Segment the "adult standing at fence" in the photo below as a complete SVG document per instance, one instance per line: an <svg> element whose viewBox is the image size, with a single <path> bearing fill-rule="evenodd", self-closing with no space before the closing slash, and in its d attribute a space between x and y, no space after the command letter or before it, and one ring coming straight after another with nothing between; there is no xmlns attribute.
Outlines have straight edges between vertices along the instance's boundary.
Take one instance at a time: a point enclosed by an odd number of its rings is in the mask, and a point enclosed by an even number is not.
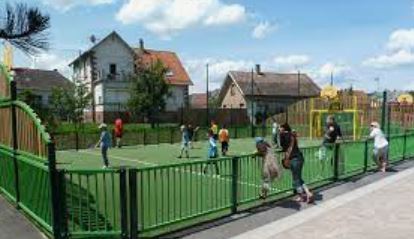
<svg viewBox="0 0 414 239"><path fill-rule="evenodd" d="M96 145L96 147L100 147L101 149L101 153L104 165L103 168L105 169L109 167L109 162L107 154L109 147L111 147L111 137L107 129L107 125L103 123L99 125L99 128L101 131L100 139Z"/></svg>
<svg viewBox="0 0 414 239"><path fill-rule="evenodd" d="M291 171L293 180L293 188L297 196L294 200L301 202L305 202L312 203L314 199L313 195L306 185L302 177L302 171L304 163L304 158L302 152L299 150L297 138L296 134L292 132L292 130L288 123L282 124L279 129L280 131L280 144L284 153L283 166Z"/></svg>
<svg viewBox="0 0 414 239"><path fill-rule="evenodd" d="M115 121L115 125L114 132L116 140L116 145L118 148L122 148L121 141L123 134L123 123L122 119L118 117Z"/></svg>
<svg viewBox="0 0 414 239"><path fill-rule="evenodd" d="M380 127L379 123L374 121L370 125L370 133L369 138L374 139L373 159L376 164L377 164L378 168L381 172L385 172L386 171L386 167L388 163L388 150L389 144L384 134L380 128Z"/></svg>
<svg viewBox="0 0 414 239"><path fill-rule="evenodd" d="M275 178L280 177L281 172L276 162L275 154L274 153L271 147L262 137L259 137L255 139L256 143L257 155L261 157L263 159L262 166L262 181L263 179L261 190L259 197L262 199L266 199L270 190L270 185L271 183Z"/></svg>

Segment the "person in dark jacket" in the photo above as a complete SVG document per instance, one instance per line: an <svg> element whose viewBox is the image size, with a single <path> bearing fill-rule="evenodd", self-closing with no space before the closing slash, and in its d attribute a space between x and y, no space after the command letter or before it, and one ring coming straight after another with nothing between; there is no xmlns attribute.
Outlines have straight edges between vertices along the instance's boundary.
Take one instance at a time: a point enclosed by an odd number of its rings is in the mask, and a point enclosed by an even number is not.
<svg viewBox="0 0 414 239"><path fill-rule="evenodd" d="M296 194L297 194L296 201L312 203L313 201L313 195L304 182L302 175L302 170L304 163L304 159L303 155L298 146L298 143L296 133L292 132L292 130L288 123L286 123L280 126L280 145L282 150L285 154L285 158L288 162L289 168L292 174L293 188Z"/></svg>

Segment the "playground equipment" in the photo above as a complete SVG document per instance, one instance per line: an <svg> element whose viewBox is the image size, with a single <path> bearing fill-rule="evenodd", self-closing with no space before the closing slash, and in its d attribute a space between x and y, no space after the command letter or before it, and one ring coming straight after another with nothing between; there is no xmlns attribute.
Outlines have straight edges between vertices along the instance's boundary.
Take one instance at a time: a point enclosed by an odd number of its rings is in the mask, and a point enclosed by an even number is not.
<svg viewBox="0 0 414 239"><path fill-rule="evenodd" d="M320 98L314 98L310 99L309 110L309 135L311 139L323 136L327 117L331 115L334 116L335 120L341 127L343 135L351 136L353 140L359 139L361 134L361 126L363 123L363 116L362 111L358 109L358 101L356 96L343 94L338 94L338 89L331 85L322 89Z"/></svg>

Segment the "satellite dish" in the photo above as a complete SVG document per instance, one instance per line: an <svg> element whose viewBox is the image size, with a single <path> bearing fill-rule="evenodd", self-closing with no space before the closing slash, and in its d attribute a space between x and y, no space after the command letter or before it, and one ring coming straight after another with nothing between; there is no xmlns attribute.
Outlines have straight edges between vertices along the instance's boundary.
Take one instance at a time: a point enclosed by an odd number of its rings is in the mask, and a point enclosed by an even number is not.
<svg viewBox="0 0 414 239"><path fill-rule="evenodd" d="M93 44L95 44L97 39L95 35L92 34L89 39Z"/></svg>

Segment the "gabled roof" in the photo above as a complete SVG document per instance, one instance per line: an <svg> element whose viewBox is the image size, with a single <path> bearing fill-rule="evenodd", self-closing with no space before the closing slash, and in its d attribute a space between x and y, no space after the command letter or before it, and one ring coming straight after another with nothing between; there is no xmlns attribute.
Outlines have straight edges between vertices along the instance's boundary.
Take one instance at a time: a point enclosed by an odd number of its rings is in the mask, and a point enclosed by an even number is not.
<svg viewBox="0 0 414 239"><path fill-rule="evenodd" d="M137 61L146 65L148 65L159 60L163 63L165 67L167 67L171 74L166 76L167 83L171 85L191 85L193 84L189 76L176 53L169 51L161 51L149 49L135 48L135 52L137 56Z"/></svg>
<svg viewBox="0 0 414 239"><path fill-rule="evenodd" d="M14 80L16 83L17 89L21 90L25 89L50 91L52 88L59 87L66 89L70 88L73 84L73 83L57 71L53 70L46 70L23 68L13 68L14 76Z"/></svg>
<svg viewBox="0 0 414 239"><path fill-rule="evenodd" d="M70 66L76 62L77 61L87 56L98 47L106 40L111 37L113 37L118 38L123 45L125 45L125 47L131 51L131 54L135 54L135 52L133 50L125 40L115 31L113 31L105 37L92 46L92 47L85 51L78 57L72 61L69 65Z"/></svg>
<svg viewBox="0 0 414 239"><path fill-rule="evenodd" d="M297 75L299 74L264 72L259 74L255 73L253 75L253 90L252 87L252 72L230 71L227 76L220 94L220 99L223 99L228 88L233 81L245 97L253 96L276 97L312 97L320 95L320 88L308 75L304 74Z"/></svg>

